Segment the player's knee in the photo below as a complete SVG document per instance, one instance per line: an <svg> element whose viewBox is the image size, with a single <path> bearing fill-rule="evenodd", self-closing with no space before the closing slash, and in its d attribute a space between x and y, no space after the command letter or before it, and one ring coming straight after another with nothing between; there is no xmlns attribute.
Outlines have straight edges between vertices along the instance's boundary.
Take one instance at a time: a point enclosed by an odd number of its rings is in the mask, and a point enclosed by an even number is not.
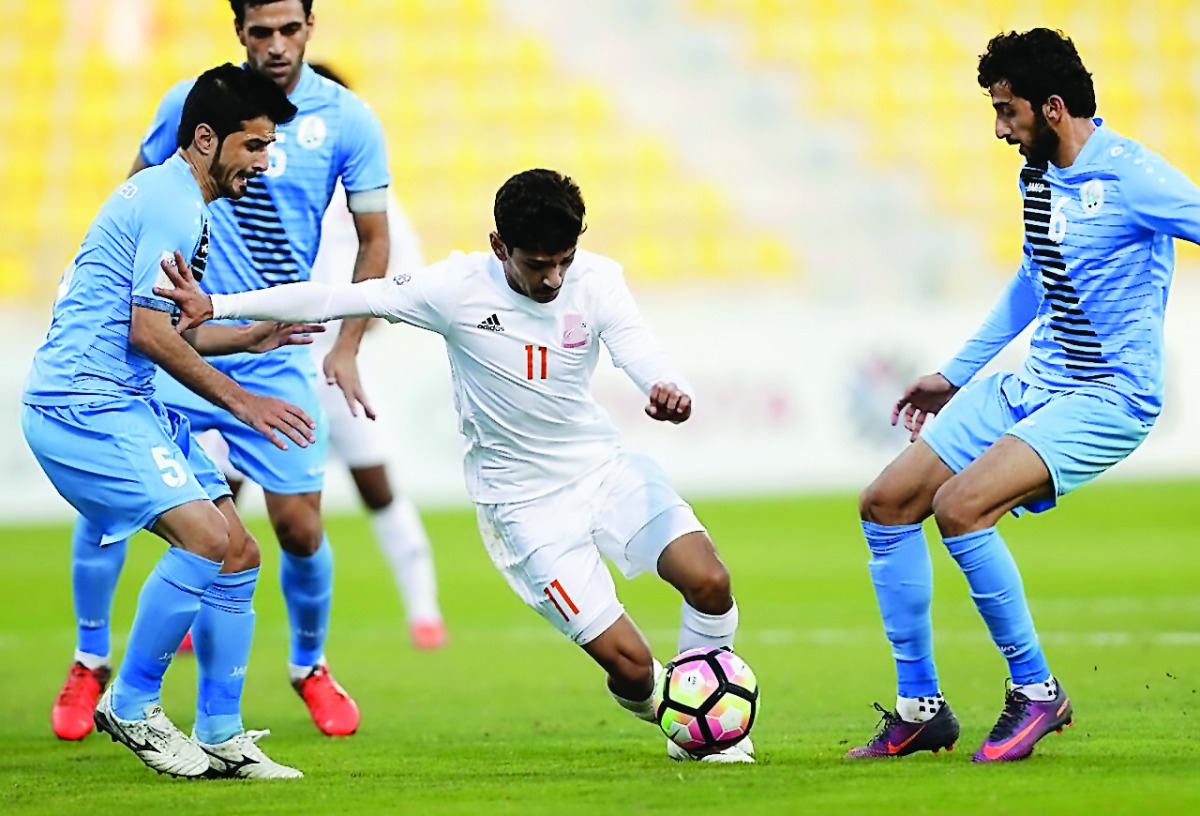
<svg viewBox="0 0 1200 816"><path fill-rule="evenodd" d="M255 538L246 531L240 535L231 537L230 545L225 560L225 572L241 572L259 567L261 562L260 550Z"/></svg>
<svg viewBox="0 0 1200 816"><path fill-rule="evenodd" d="M319 512L293 512L272 521L281 548L291 554L303 557L311 556L320 548L324 533Z"/></svg>
<svg viewBox="0 0 1200 816"><path fill-rule="evenodd" d="M928 507L920 507L922 492L910 486L899 485L885 473L872 482L859 496L859 510L861 520L876 524L889 526L919 523L928 516Z"/></svg>
<svg viewBox="0 0 1200 816"><path fill-rule="evenodd" d="M863 490L859 498L859 506L860 518L864 521L884 525L891 525L907 523L899 520L902 514L902 502L886 479L879 477Z"/></svg>
<svg viewBox="0 0 1200 816"><path fill-rule="evenodd" d="M230 536L228 526L223 516L216 514L213 521L190 531L187 535L182 538L181 545L183 549L191 553L215 562L223 563L228 555L230 547Z"/></svg>
<svg viewBox="0 0 1200 816"><path fill-rule="evenodd" d="M714 558L710 564L694 573L684 594L687 602L691 607L704 614L715 615L725 614L732 606L731 577L725 565L718 559Z"/></svg>
<svg viewBox="0 0 1200 816"><path fill-rule="evenodd" d="M933 500L933 513L939 529L943 536L963 535L974 530L978 524L980 515L969 495L961 486L959 480L951 478L935 494Z"/></svg>
<svg viewBox="0 0 1200 816"><path fill-rule="evenodd" d="M394 495L386 484L381 487L375 486L360 488L360 495L365 506L372 512L379 512L389 507L394 502Z"/></svg>

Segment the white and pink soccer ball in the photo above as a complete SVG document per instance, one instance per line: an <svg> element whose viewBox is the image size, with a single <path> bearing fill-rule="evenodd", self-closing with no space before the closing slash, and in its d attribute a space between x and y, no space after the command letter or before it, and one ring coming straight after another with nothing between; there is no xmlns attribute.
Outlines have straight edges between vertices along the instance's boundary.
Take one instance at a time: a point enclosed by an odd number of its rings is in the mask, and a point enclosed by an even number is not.
<svg viewBox="0 0 1200 816"><path fill-rule="evenodd" d="M676 744L693 754L699 756L723 750L736 744L749 734L757 714L759 691L755 674L742 659L730 651L719 649L691 649L678 655L669 662L658 679L654 695L656 719L665 734Z"/></svg>

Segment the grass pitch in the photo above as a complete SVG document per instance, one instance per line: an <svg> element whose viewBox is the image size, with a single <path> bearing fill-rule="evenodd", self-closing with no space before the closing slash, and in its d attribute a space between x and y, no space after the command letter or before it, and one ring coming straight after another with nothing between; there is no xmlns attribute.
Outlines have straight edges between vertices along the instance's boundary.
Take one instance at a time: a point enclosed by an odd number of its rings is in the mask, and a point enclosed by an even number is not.
<svg viewBox="0 0 1200 816"><path fill-rule="evenodd" d="M49 710L74 648L68 572L69 530L59 526L0 529L0 813L461 813L465 814L794 813L904 812L909 813L1200 813L1200 532L1196 520L1200 482L1141 485L1105 484L1084 489L1050 514L1001 524L1019 563L1052 668L1073 695L1077 726L1042 742L1032 760L1011 765L975 766L968 759L999 713L1006 671L967 595L966 584L930 528L936 575L936 646L944 689L964 727L955 753L863 764L844 762L842 752L874 731L873 701L893 703L893 671L872 595L852 496L697 503L733 573L743 621L737 646L761 679L762 709L755 733L758 766L675 765L665 758L662 735L625 715L608 699L598 668L514 597L482 551L470 512L428 514L452 644L440 653L420 654L410 648L395 590L364 519L346 516L329 522L338 564L329 659L338 679L357 698L364 716L359 735L336 741L318 735L286 679L286 618L276 579L278 556L266 526L254 524L264 550L264 576L257 594L258 631L246 692L246 727L273 729L263 748L308 774L299 783L184 782L156 776L125 750L94 734L79 744L57 742L49 728ZM673 654L679 601L662 582L647 577L619 584L623 600L664 660ZM162 547L145 535L132 544L115 611L118 655L141 582ZM164 702L176 722L187 731L193 715L195 671L191 659L180 659L167 675Z"/></svg>

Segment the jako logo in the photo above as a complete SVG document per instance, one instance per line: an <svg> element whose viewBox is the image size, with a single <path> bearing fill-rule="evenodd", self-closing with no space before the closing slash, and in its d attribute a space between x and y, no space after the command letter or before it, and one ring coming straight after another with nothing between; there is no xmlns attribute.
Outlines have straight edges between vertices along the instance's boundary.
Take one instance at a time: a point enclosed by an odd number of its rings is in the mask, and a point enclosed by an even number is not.
<svg viewBox="0 0 1200 816"><path fill-rule="evenodd" d="M1027 193L1039 193L1046 192L1048 189L1047 185L1041 182L1032 182L1026 187Z"/></svg>

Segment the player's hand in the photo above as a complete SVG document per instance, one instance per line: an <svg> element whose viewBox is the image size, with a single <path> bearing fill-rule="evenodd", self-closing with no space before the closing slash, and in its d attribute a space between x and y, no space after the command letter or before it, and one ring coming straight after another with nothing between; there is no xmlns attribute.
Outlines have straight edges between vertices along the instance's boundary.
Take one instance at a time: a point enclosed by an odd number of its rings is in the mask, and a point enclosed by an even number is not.
<svg viewBox="0 0 1200 816"><path fill-rule="evenodd" d="M259 396L247 392L234 412L238 419L261 433L280 449L285 451L288 447L286 443L280 436L280 432L302 448L315 442L315 423L302 409L281 399Z"/></svg>
<svg viewBox="0 0 1200 816"><path fill-rule="evenodd" d="M245 327L247 338L246 352L255 353L264 353L288 345L307 345L313 342L312 333L325 332L325 326L318 324L298 324L267 321L258 321Z"/></svg>
<svg viewBox="0 0 1200 816"><path fill-rule="evenodd" d="M939 372L921 377L908 387L894 406L891 417L891 423L894 427L903 415L903 426L910 431L910 441L915 441L928 416L937 414L960 388L953 385Z"/></svg>
<svg viewBox="0 0 1200 816"><path fill-rule="evenodd" d="M205 322L213 317L212 299L199 286L181 253L176 251L172 259L164 258L159 264L174 288L154 288L155 294L173 301L180 308L180 315L175 329L180 334Z"/></svg>
<svg viewBox="0 0 1200 816"><path fill-rule="evenodd" d="M358 416L358 408L360 405L366 417L372 420L376 419L376 414L369 402L359 376L356 353L342 350L335 346L326 356L323 363L323 371L327 384L336 385L341 389L353 416Z"/></svg>
<svg viewBox="0 0 1200 816"><path fill-rule="evenodd" d="M649 403L645 408L645 413L653 419L660 421L667 421L678 424L687 420L691 416L692 402L691 397L678 388L674 383L661 383L653 386L649 396Z"/></svg>

